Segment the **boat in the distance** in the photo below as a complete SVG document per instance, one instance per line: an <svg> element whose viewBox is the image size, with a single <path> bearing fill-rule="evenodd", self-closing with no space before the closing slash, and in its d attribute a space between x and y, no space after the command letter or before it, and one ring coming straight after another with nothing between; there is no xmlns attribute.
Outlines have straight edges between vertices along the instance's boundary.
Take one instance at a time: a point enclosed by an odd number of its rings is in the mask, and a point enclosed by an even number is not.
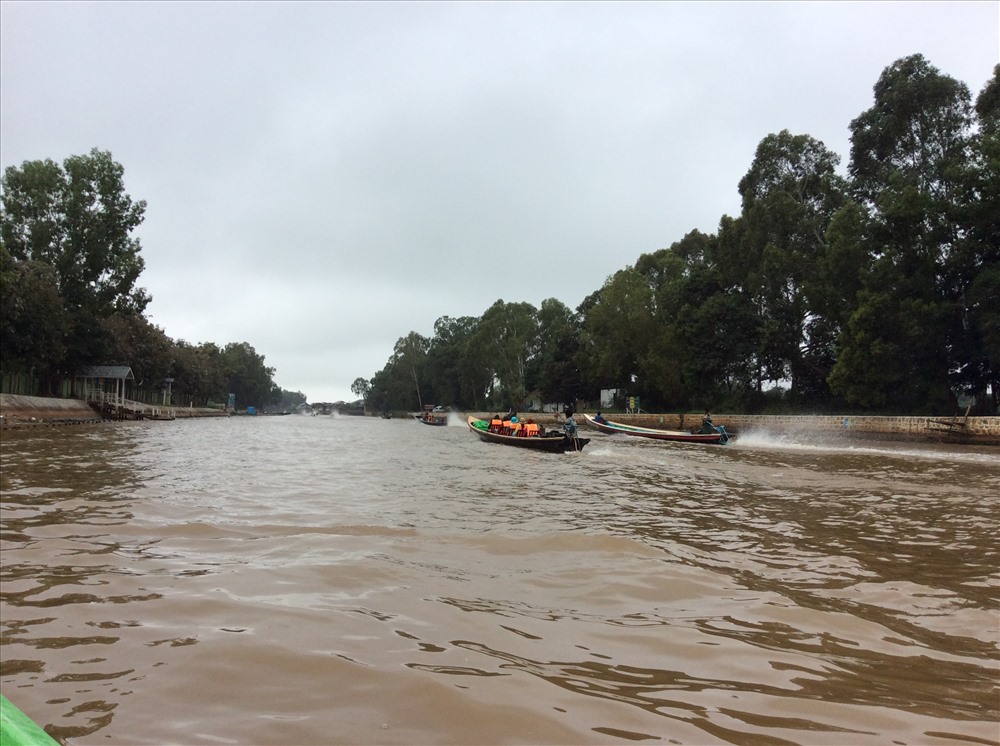
<svg viewBox="0 0 1000 746"><path fill-rule="evenodd" d="M423 415L414 415L415 419L423 424L435 426L447 426L448 423L447 416L443 417L436 417L429 414L425 414Z"/></svg>
<svg viewBox="0 0 1000 746"><path fill-rule="evenodd" d="M467 416L468 428L483 441L549 452L560 453L581 451L591 439L569 436L561 431L553 431L540 435L510 435L491 431L489 421Z"/></svg>
<svg viewBox="0 0 1000 746"><path fill-rule="evenodd" d="M652 439L681 442L711 444L727 444L732 437L726 431L724 426L713 426L714 432L709 433L672 430L654 429L614 422L605 418L600 421L584 413L585 423L601 432L608 434L621 434Z"/></svg>

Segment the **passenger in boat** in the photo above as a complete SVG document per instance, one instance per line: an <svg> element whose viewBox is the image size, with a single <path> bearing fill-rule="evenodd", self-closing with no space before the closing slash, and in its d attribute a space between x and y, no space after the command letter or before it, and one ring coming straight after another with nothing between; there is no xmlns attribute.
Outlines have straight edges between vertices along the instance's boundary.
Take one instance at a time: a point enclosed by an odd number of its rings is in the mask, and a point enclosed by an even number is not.
<svg viewBox="0 0 1000 746"><path fill-rule="evenodd" d="M493 418L490 425L490 431L497 433L502 433L504 428L504 424L498 412Z"/></svg>
<svg viewBox="0 0 1000 746"><path fill-rule="evenodd" d="M597 412L595 418L595 422L602 423L608 422L607 421L603 416L601 412Z"/></svg>
<svg viewBox="0 0 1000 746"><path fill-rule="evenodd" d="M507 435L515 435L520 426L516 411L511 410L510 416L508 420L507 427Z"/></svg>
<svg viewBox="0 0 1000 746"><path fill-rule="evenodd" d="M577 437L578 428L572 411L570 411L566 418L563 428L566 435L570 437Z"/></svg>
<svg viewBox="0 0 1000 746"><path fill-rule="evenodd" d="M712 421L712 417L709 410L706 409L702 419L702 425L701 432L704 434L710 434L716 432L715 428Z"/></svg>
<svg viewBox="0 0 1000 746"><path fill-rule="evenodd" d="M539 435L539 427L532 419L528 419L524 427L524 435L530 437Z"/></svg>

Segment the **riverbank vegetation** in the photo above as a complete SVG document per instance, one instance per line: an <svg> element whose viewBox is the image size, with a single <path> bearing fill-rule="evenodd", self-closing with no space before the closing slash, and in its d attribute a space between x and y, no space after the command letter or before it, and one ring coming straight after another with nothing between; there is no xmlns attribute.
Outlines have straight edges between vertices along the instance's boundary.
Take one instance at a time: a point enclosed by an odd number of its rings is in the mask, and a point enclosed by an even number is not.
<svg viewBox="0 0 1000 746"><path fill-rule="evenodd" d="M133 200L125 191L122 166L112 159L111 154L94 149L88 155L68 157L61 166L50 160L29 162L4 170L0 232L0 359L6 392L34 395L69 395L73 377L90 365L129 365L137 378L128 395L144 401L160 400L167 378L171 378L172 401L186 405L226 404L233 393L238 407L263 407L287 399L292 407L306 397L281 390L273 381L274 372L248 342L190 344L170 337L143 315L151 297L136 283L144 267L140 243L131 233L142 223L147 203Z"/></svg>
<svg viewBox="0 0 1000 746"><path fill-rule="evenodd" d="M432 402L478 412L548 402L598 401L602 389L637 398L645 410L682 411L705 407L736 412L952 413L968 401L976 414L997 414L1000 378L1000 66L974 101L968 87L914 54L888 66L875 84L873 105L850 122L851 148L845 172L838 170L842 159L813 137L784 130L764 137L738 187L743 203L738 217L722 216L716 234L693 230L668 247L642 255L610 277L574 310L554 297L535 305L498 299L478 317L440 317L430 338L413 331L398 340L385 368L351 386L372 411L414 410ZM146 204L125 194L122 167L97 148L86 156L30 162L4 170L0 234L0 363L4 377L42 382L33 393L58 394L58 386L89 364L130 364L140 387L155 397L170 377L175 401L202 405L235 394L239 406L301 403L304 395L280 390L263 358L248 342L191 344L170 338L143 315L150 298L136 283L145 265L132 232L142 221Z"/></svg>
<svg viewBox="0 0 1000 746"><path fill-rule="evenodd" d="M887 66L874 86L874 104L850 122L851 150L845 174L838 172L840 157L811 136L784 131L764 137L738 187L743 202L740 216L723 216L715 235L692 231L670 247L645 254L610 277L574 311L552 297L539 306L497 300L481 317L439 318L431 338L412 332L399 340L385 367L370 380L357 379L355 387L375 410L412 409L430 401L480 411L535 402L597 401L603 388L636 398L649 411L684 411L708 406L730 412L837 411L895 414L951 413L971 405L973 413L997 414L1000 369L1000 65L974 103L966 85L942 73L917 54Z"/></svg>

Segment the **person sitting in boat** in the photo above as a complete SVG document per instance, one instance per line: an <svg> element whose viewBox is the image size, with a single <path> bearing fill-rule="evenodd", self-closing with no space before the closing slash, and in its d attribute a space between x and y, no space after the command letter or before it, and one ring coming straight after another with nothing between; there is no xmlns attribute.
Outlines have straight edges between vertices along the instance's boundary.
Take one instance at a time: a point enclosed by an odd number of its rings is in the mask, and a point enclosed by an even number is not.
<svg viewBox="0 0 1000 746"><path fill-rule="evenodd" d="M519 427L519 419L516 412L512 410L509 418L507 424L507 435L515 434Z"/></svg>
<svg viewBox="0 0 1000 746"><path fill-rule="evenodd" d="M532 419L528 419L524 427L524 435L530 437L539 435L539 427Z"/></svg>
<svg viewBox="0 0 1000 746"><path fill-rule="evenodd" d="M603 416L601 412L597 412L595 418L594 417L595 422L601 423L605 423L607 421Z"/></svg>
<svg viewBox="0 0 1000 746"><path fill-rule="evenodd" d="M573 438L577 437L578 428L572 412L569 412L564 423L563 429L566 435Z"/></svg>
<svg viewBox="0 0 1000 746"><path fill-rule="evenodd" d="M496 413L493 418L490 424L490 431L497 433L502 433L504 428L504 424L498 412Z"/></svg>
<svg viewBox="0 0 1000 746"><path fill-rule="evenodd" d="M706 409L702 419L702 427L701 432L704 434L716 433L716 429L713 424L711 415L709 410Z"/></svg>

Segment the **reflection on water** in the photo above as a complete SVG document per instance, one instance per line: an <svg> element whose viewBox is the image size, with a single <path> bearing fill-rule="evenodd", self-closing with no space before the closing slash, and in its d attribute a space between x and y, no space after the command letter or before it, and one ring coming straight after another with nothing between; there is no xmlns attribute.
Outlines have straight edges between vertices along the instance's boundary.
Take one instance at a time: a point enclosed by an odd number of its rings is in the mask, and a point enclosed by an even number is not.
<svg viewBox="0 0 1000 746"><path fill-rule="evenodd" d="M369 418L285 417L144 423L4 433L2 447L0 678L4 693L64 743L446 743L689 743L911 744L1000 743L1000 547L997 542L1000 460L995 450L934 446L810 442L772 434L747 432L731 447L705 447L595 435L585 452L556 457L481 443L457 417L444 429Z"/></svg>

